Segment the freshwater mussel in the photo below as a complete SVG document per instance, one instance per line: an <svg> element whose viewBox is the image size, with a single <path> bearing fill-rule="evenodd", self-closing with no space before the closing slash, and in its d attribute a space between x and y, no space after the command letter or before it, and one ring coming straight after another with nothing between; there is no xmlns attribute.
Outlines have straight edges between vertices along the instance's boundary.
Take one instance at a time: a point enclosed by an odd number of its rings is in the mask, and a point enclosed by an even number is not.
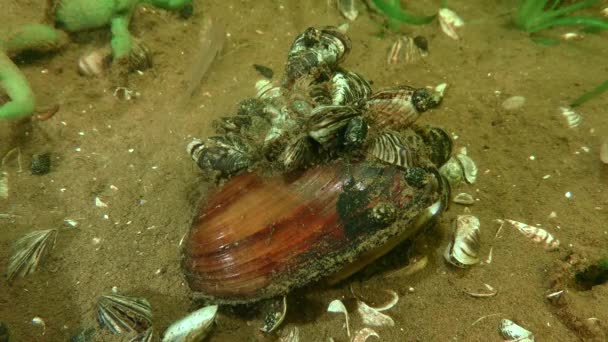
<svg viewBox="0 0 608 342"><path fill-rule="evenodd" d="M221 185L203 196L198 205L190 230L183 242L182 267L189 285L197 297L214 303L227 304L248 303L283 295L295 288L304 286L322 278L343 279L383 255L433 222L446 208L451 186L437 170L451 157L452 141L442 129L431 127L418 127L414 123L421 113L439 105L443 93L429 89L400 86L373 93L369 82L360 75L338 66L350 49L350 40L336 28L310 28L297 37L289 52L284 80L280 86L268 86L260 91L257 97L240 102L237 115L220 119L215 126L217 135L204 141L196 139L187 146L188 152L199 167L206 172L218 171L223 179Z"/></svg>

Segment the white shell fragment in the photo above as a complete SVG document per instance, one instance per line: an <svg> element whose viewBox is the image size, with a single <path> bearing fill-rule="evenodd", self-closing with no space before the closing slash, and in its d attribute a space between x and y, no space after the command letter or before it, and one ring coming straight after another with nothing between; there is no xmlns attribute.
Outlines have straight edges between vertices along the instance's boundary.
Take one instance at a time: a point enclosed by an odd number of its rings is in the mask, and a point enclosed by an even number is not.
<svg viewBox="0 0 608 342"><path fill-rule="evenodd" d="M582 40L584 37L584 35L578 33L572 32L569 32L562 34L561 37L562 40L567 41Z"/></svg>
<svg viewBox="0 0 608 342"><path fill-rule="evenodd" d="M193 312L170 325L165 332L162 341L165 342L183 342L202 341L210 330L217 314L218 306L216 305L210 305Z"/></svg>
<svg viewBox="0 0 608 342"><path fill-rule="evenodd" d="M328 312L337 313L343 313L345 316L345 323L347 332L347 336L350 337L351 336L349 324L349 319L347 310L342 301L336 299L331 302L330 303L327 310Z"/></svg>
<svg viewBox="0 0 608 342"><path fill-rule="evenodd" d="M480 228L480 222L478 218L472 215L458 215L453 222L453 235L451 240L444 253L444 257L446 261L455 266L461 268L465 268L479 262L480 236L479 238Z"/></svg>
<svg viewBox="0 0 608 342"><path fill-rule="evenodd" d="M526 100L526 98L522 96L512 96L503 101L502 106L505 110L510 110L508 111L515 110L521 108L525 104Z"/></svg>
<svg viewBox="0 0 608 342"><path fill-rule="evenodd" d="M581 116L571 108L569 107L560 107L561 115L565 118L567 126L567 127L571 128L575 128L579 126L581 124L582 120L582 116Z"/></svg>
<svg viewBox="0 0 608 342"><path fill-rule="evenodd" d="M467 183L471 184L475 183L478 174L478 170L476 165L474 161L469 157L465 154L459 153L456 157L462 166L464 177Z"/></svg>
<svg viewBox="0 0 608 342"><path fill-rule="evenodd" d="M4 200L8 199L9 193L8 177L8 173L1 171L0 172L0 199Z"/></svg>
<svg viewBox="0 0 608 342"><path fill-rule="evenodd" d="M80 74L89 77L98 76L102 74L108 65L111 52L109 48L105 48L103 49L98 49L87 52L80 57L78 61L78 70Z"/></svg>
<svg viewBox="0 0 608 342"><path fill-rule="evenodd" d="M455 203L463 205L471 205L475 203L475 200L472 195L462 192L464 193L460 193L455 196L454 197L452 201Z"/></svg>
<svg viewBox="0 0 608 342"><path fill-rule="evenodd" d="M460 152L450 158L439 170L440 174L446 178L452 187L457 187L464 179L467 183L471 184L475 183L478 175L478 169L475 163L467 154L466 148L462 148Z"/></svg>
<svg viewBox="0 0 608 342"><path fill-rule="evenodd" d="M550 251L558 248L560 244L559 240L554 238L555 237L544 229L528 225L524 223L512 220L506 219L503 222L507 222L528 238L537 243L541 243L545 244L546 249ZM502 223L502 220L497 220L497 222Z"/></svg>
<svg viewBox="0 0 608 342"><path fill-rule="evenodd" d="M533 333L529 331L518 325L512 321L507 319L503 319L500 324L499 330L501 334L505 339L505 341L520 342L533 342L535 341Z"/></svg>
<svg viewBox="0 0 608 342"><path fill-rule="evenodd" d="M373 337L380 338L380 337L377 332L370 328L366 327L356 332L354 338L353 337L353 342L366 342L369 337Z"/></svg>
<svg viewBox="0 0 608 342"><path fill-rule="evenodd" d="M378 310L369 306L362 301L357 301L357 310L361 317L364 324L366 325L378 327L387 326L394 326L395 323L391 317L387 315L382 313Z"/></svg>
<svg viewBox="0 0 608 342"><path fill-rule="evenodd" d="M605 138L600 147L600 151L599 156L600 154L600 159L604 164L608 164L608 138Z"/></svg>
<svg viewBox="0 0 608 342"><path fill-rule="evenodd" d="M98 197L95 197L95 206L98 207L107 207L109 206Z"/></svg>
<svg viewBox="0 0 608 342"><path fill-rule="evenodd" d="M271 99L280 96L281 92L281 88L277 86L270 81L266 79L261 79L256 82L255 86L256 92L257 97L264 99Z"/></svg>
<svg viewBox="0 0 608 342"><path fill-rule="evenodd" d="M461 37L457 34L457 29L464 26L464 21L453 11L447 8L441 8L438 13L438 18L442 31L451 38L457 40Z"/></svg>
<svg viewBox="0 0 608 342"><path fill-rule="evenodd" d="M473 297L478 298L483 298L496 296L498 292L499 291L492 286L484 283L484 286L486 290L484 292L478 291L480 292L475 292L463 291L467 294Z"/></svg>
<svg viewBox="0 0 608 342"><path fill-rule="evenodd" d="M353 21L357 19L359 13L357 9L355 4L355 0L338 0L337 2L338 8L341 14L347 19L351 21Z"/></svg>

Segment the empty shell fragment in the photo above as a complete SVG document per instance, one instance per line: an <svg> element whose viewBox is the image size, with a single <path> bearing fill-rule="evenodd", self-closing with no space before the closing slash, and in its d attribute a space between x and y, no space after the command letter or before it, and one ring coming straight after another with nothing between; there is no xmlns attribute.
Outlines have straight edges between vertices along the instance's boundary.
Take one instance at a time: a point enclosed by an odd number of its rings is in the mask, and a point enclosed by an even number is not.
<svg viewBox="0 0 608 342"><path fill-rule="evenodd" d="M472 215L459 215L453 222L453 234L452 239L445 251L444 254L445 259L451 264L458 267L463 268L473 265L479 262L480 237L479 238L480 227L480 223L478 218Z"/></svg>
<svg viewBox="0 0 608 342"><path fill-rule="evenodd" d="M543 243L548 251L554 250L558 248L560 244L559 240L554 238L555 237L544 229L528 225L524 223L512 220L506 219L504 221L516 228L520 232L524 235L529 238L533 241L537 243ZM502 224L503 220L498 220L496 221Z"/></svg>
<svg viewBox="0 0 608 342"><path fill-rule="evenodd" d="M36 271L38 266L46 257L49 251L54 245L57 233L57 230L51 229L47 230L34 231L17 240L12 247L12 254L7 269L7 279L9 283L18 275L22 277Z"/></svg>
<svg viewBox="0 0 608 342"><path fill-rule="evenodd" d="M501 334L507 341L528 342L535 342L534 336L531 332L518 325L512 321L507 319L503 319L500 324L499 330Z"/></svg>
<svg viewBox="0 0 608 342"><path fill-rule="evenodd" d="M108 328L112 333L117 334L136 332L140 333L146 330L151 326L152 320L152 315L151 306L147 300L142 298L112 294L107 295L102 295L98 301L96 308L97 310L98 321L102 327Z"/></svg>
<svg viewBox="0 0 608 342"><path fill-rule="evenodd" d="M193 312L170 325L165 332L162 341L165 342L178 342L201 341L204 339L210 330L217 314L218 306L216 305L212 305L204 307Z"/></svg>

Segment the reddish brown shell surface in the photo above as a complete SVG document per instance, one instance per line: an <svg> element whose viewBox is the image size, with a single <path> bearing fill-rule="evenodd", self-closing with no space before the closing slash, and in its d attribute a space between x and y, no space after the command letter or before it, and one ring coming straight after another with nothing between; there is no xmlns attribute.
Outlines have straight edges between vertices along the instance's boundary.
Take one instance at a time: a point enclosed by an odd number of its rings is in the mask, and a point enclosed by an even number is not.
<svg viewBox="0 0 608 342"><path fill-rule="evenodd" d="M291 289L346 269L355 261L368 258L373 259L384 253L376 252L384 246L395 246L390 241L409 237L419 229L419 214L439 199L438 182L432 172L427 175L427 185L419 189L408 186L402 172L394 167L380 166L364 163L352 165L338 162L316 167L296 175L279 175L275 177L263 177L254 173L243 174L232 178L216 191L201 200L199 210L184 245L182 264L189 285L198 296L219 303L245 303L284 294Z"/></svg>

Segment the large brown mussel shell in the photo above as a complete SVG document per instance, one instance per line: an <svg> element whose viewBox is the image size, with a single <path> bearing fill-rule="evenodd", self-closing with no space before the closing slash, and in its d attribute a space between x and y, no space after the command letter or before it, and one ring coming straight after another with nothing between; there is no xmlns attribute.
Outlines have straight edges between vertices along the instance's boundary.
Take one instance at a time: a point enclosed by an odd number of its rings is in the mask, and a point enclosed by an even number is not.
<svg viewBox="0 0 608 342"><path fill-rule="evenodd" d="M335 161L328 164L316 166L302 172L267 176L256 173L245 173L232 178L214 192L202 199L188 236L184 241L182 264L189 285L198 297L218 303L234 304L251 302L284 294L293 288L303 286L322 277L341 277L350 275L415 233L443 210L448 197L449 187L434 169L420 169L413 182L402 169L370 162L355 162Z"/></svg>

